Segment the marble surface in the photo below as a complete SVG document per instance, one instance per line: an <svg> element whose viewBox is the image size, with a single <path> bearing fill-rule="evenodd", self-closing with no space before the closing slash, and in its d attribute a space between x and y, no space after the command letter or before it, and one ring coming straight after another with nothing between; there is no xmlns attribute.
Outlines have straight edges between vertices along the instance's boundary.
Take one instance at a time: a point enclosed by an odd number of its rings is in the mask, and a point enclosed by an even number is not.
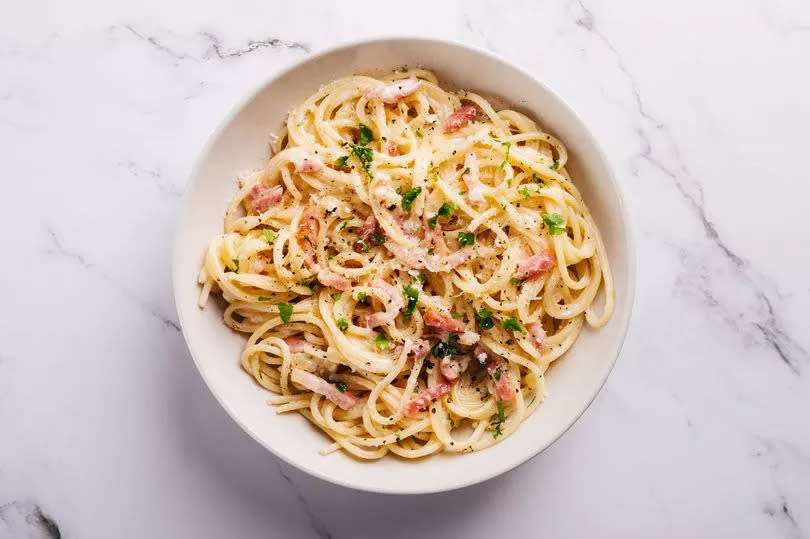
<svg viewBox="0 0 810 539"><path fill-rule="evenodd" d="M800 0L680 1L411 2L406 5L320 2L28 2L6 4L0 23L0 130L2 263L0 275L0 537L132 538L151 537L623 537L810 537L810 295L806 217L810 206L807 168L810 80L810 5ZM309 477L271 457L230 420L201 383L178 330L170 283L170 256L177 209L189 169L204 140L232 105L274 71L337 42L389 34L417 34L462 40L495 51L534 72L564 96L592 127L613 160L635 223L639 276L633 323L621 358L601 395L577 424L546 453L503 477L460 491L422 497L391 497L350 491Z"/></svg>

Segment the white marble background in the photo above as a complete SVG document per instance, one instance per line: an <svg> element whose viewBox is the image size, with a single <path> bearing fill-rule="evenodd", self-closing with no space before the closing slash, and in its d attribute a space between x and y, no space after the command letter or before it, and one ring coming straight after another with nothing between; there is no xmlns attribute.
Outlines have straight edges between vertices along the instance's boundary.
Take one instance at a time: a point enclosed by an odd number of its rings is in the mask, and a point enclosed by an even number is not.
<svg viewBox="0 0 810 539"><path fill-rule="evenodd" d="M387 537L810 537L810 302L808 234L810 123L810 6L805 0L675 1L598 0L525 2L465 1L356 4L348 2L53 1L5 2L0 12L0 217L3 259L0 276L0 537L132 538ZM205 138L233 104L274 71L338 41L388 34L418 34L458 39L490 49L528 68L560 92L591 125L612 159L632 212L638 246L639 281L634 318L622 356L601 395L574 428L546 453L507 475L462 491L422 497L391 497L354 492L323 483L282 464L242 433L202 385L178 331L170 284L170 254L176 212L190 166Z"/></svg>

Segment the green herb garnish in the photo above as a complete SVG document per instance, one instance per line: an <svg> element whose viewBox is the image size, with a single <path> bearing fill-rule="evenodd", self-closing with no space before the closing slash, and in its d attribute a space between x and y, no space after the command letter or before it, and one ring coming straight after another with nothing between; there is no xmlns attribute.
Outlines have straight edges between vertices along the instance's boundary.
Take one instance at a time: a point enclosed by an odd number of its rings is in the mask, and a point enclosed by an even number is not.
<svg viewBox="0 0 810 539"><path fill-rule="evenodd" d="M408 285L403 286L403 290L408 299L408 303L404 315L404 319L409 320L412 316L418 302L419 293L419 289L415 287Z"/></svg>
<svg viewBox="0 0 810 539"><path fill-rule="evenodd" d="M336 292L338 293L331 293L330 296L333 300L337 301L338 300L342 297L342 293L340 292Z"/></svg>
<svg viewBox="0 0 810 539"><path fill-rule="evenodd" d="M446 202L441 205L438 211L438 215L443 217L447 217L451 216L456 212L458 208L456 204L451 202Z"/></svg>
<svg viewBox="0 0 810 539"><path fill-rule="evenodd" d="M468 245L472 245L475 244L475 237L474 233L470 232L465 232L463 231L458 233L458 242L460 247L464 247Z"/></svg>
<svg viewBox="0 0 810 539"><path fill-rule="evenodd" d="M506 147L506 152L504 160L499 166L499 169L502 170L506 165L509 159L510 151L512 142L503 142L502 145Z"/></svg>
<svg viewBox="0 0 810 539"><path fill-rule="evenodd" d="M383 244L385 241L385 236L382 232L376 231L372 234L371 239L371 243L378 246Z"/></svg>
<svg viewBox="0 0 810 539"><path fill-rule="evenodd" d="M502 425L505 421L505 416L502 401L498 401L497 404L498 411L497 416L490 424L491 426L495 428L495 432L493 434L493 438L497 438L503 434L501 429Z"/></svg>
<svg viewBox="0 0 810 539"><path fill-rule="evenodd" d="M478 324L481 329L488 330L494 328L494 322L492 318L492 312L486 309L480 309L476 314Z"/></svg>
<svg viewBox="0 0 810 539"><path fill-rule="evenodd" d="M376 346L379 351L383 351L389 348L390 344L386 337L384 333L379 333L374 337L374 342Z"/></svg>
<svg viewBox="0 0 810 539"><path fill-rule="evenodd" d="M438 215L437 215L427 220L428 225L430 229L435 229L436 226L438 222Z"/></svg>
<svg viewBox="0 0 810 539"><path fill-rule="evenodd" d="M346 382L342 381L343 380L340 380L336 381L331 381L329 382L335 385L337 390L341 393L343 393L347 390L348 386L347 386Z"/></svg>
<svg viewBox="0 0 810 539"><path fill-rule="evenodd" d="M401 205L402 209L407 212L411 211L412 204L416 197L421 193L422 189L420 186L410 188L402 197Z"/></svg>
<svg viewBox="0 0 810 539"><path fill-rule="evenodd" d="M526 198L529 198L535 194L536 194L536 190L530 185L526 185L519 188L518 187L518 192Z"/></svg>
<svg viewBox="0 0 810 539"><path fill-rule="evenodd" d="M281 303L278 305L280 317L284 325L288 325L291 315L293 311L293 307L286 303Z"/></svg>
<svg viewBox="0 0 810 539"><path fill-rule="evenodd" d="M344 318L342 318L336 321L337 328L338 327L342 332L346 332L348 328L348 321Z"/></svg>
<svg viewBox="0 0 810 539"><path fill-rule="evenodd" d="M420 283L425 284L427 281L427 277L423 274L419 273L416 278Z"/></svg>
<svg viewBox="0 0 810 539"><path fill-rule="evenodd" d="M459 337L457 333L450 333L447 342L438 341L431 349L431 352L433 356L440 359L450 355L456 355L460 353L459 349L456 347L456 343Z"/></svg>
<svg viewBox="0 0 810 539"><path fill-rule="evenodd" d="M503 320L502 323L503 328L509 331L516 331L522 333L520 334L525 334L526 332L525 328L523 327L515 317L510 317Z"/></svg>
<svg viewBox="0 0 810 539"><path fill-rule="evenodd" d="M258 297L258 301L262 302L267 301L269 301L273 298L268 297L260 296Z"/></svg>
<svg viewBox="0 0 810 539"><path fill-rule="evenodd" d="M550 169L556 171L559 167L560 164L559 161L555 160L553 164L549 166Z"/></svg>
<svg viewBox="0 0 810 539"><path fill-rule="evenodd" d="M267 229L266 228L263 232L263 233L265 240L268 244L273 244L276 238L277 240L278 235L275 231Z"/></svg>
<svg viewBox="0 0 810 539"><path fill-rule="evenodd" d="M502 374L502 370L501 367L498 367L495 371L493 377L494 375L495 380L498 381L500 380Z"/></svg>
<svg viewBox="0 0 810 539"><path fill-rule="evenodd" d="M555 213L553 214L542 214L542 219L545 224L549 226L549 235L557 235L566 233L565 218L559 214Z"/></svg>
<svg viewBox="0 0 810 539"><path fill-rule="evenodd" d="M338 158L335 162L335 166L340 167L346 167L347 165L348 160L349 156L345 155Z"/></svg>
<svg viewBox="0 0 810 539"><path fill-rule="evenodd" d="M519 285L526 281L524 280L526 279L522 279L515 277L511 277L510 279L510 283L517 285Z"/></svg>
<svg viewBox="0 0 810 539"><path fill-rule="evenodd" d="M374 177L370 169L370 165L373 160L373 150L365 146L352 144L353 143L347 143L353 153L360 161L363 168L369 177L370 178Z"/></svg>
<svg viewBox="0 0 810 539"><path fill-rule="evenodd" d="M463 315L464 314L453 311L451 314L451 316L452 318L457 320L463 318Z"/></svg>
<svg viewBox="0 0 810 539"><path fill-rule="evenodd" d="M367 298L367 293L365 292L358 292L357 295L357 301L360 303L365 303Z"/></svg>
<svg viewBox="0 0 810 539"><path fill-rule="evenodd" d="M312 278L307 280L307 279L300 281L299 285L300 284L309 288L314 292L320 283L318 282L317 277L312 277Z"/></svg>
<svg viewBox="0 0 810 539"><path fill-rule="evenodd" d="M239 271L239 260L237 259L231 259L232 265L229 265L230 268L233 269L234 272L238 273Z"/></svg>
<svg viewBox="0 0 810 539"><path fill-rule="evenodd" d="M373 132L365 124L360 124L360 135L359 144L362 146L366 146L370 142L374 140Z"/></svg>

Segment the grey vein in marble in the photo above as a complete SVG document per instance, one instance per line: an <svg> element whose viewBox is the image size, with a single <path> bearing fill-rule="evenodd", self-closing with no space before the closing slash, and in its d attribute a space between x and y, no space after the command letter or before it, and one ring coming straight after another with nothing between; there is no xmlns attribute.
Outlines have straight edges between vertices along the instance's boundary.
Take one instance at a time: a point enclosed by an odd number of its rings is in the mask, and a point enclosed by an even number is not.
<svg viewBox="0 0 810 539"><path fill-rule="evenodd" d="M91 262L83 255L66 248L55 231L49 227L47 231L51 244L51 248L47 249L45 253L53 256L57 256L74 262L83 268L94 272L106 282L140 308L144 312L158 320L165 326L179 333L180 331L179 323L170 317L163 314L156 308L145 302L135 294L95 264Z"/></svg>
<svg viewBox="0 0 810 539"><path fill-rule="evenodd" d="M210 32L200 32L196 35L203 37L208 44L204 52L200 56L176 50L154 35L149 35L137 29L133 25L127 24L122 27L139 39L149 44L159 51L178 61L190 60L195 61L204 61L214 58L221 60L243 56L265 48L276 49L299 50L308 54L311 50L308 45L300 42L290 41L274 37L258 40L249 40L247 46L239 48L229 49L224 46L221 38Z"/></svg>
<svg viewBox="0 0 810 539"><path fill-rule="evenodd" d="M625 64L621 55L613 44L598 28L593 12L585 6L583 0L574 0L581 13L575 22L577 26L594 36L610 50L620 71L625 75L632 93L638 115L662 135L675 157L677 171L666 165L663 159L658 157L653 149L651 138L643 126L635 130L643 146L637 157L652 166L669 179L687 206L699 221L710 243L733 266L743 286L752 292L760 307L766 314L755 313L755 319L750 325L788 368L796 375L801 375L802 363L810 363L810 353L788 334L773 307L773 303L761 281L767 279L754 270L750 262L737 254L729 247L706 212L702 187L699 181L691 176L683 160L675 138L664 123L654 117L646 108L637 82ZM721 307L727 311L735 310L713 297L710 306ZM683 179L691 180L691 191L687 187Z"/></svg>
<svg viewBox="0 0 810 539"><path fill-rule="evenodd" d="M323 522L312 509L310 505L303 495L300 489L291 478L284 470L282 465L279 461L277 465L279 473L282 477L290 486L293 490L302 508L309 520L312 530L322 539L332 539L332 534L328 531Z"/></svg>
<svg viewBox="0 0 810 539"><path fill-rule="evenodd" d="M23 501L13 501L0 506L0 537L25 537L33 539L61 539L62 535L60 529L55 520L44 513L39 505L29 500ZM11 535L5 535L4 531Z"/></svg>

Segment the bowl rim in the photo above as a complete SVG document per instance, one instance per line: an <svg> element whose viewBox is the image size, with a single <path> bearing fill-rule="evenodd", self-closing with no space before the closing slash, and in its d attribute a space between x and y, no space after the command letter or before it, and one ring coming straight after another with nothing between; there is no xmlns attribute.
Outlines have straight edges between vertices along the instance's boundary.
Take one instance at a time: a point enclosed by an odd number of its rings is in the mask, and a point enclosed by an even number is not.
<svg viewBox="0 0 810 539"><path fill-rule="evenodd" d="M512 470L538 456L559 440L580 418L600 393L611 373L625 343L635 301L637 263L634 236L629 213L622 188L616 180L614 170L601 145L580 115L554 90L529 71L497 54L477 46L457 40L424 36L395 35L391 36L375 36L339 42L295 61L264 79L233 104L202 144L189 171L181 202L177 211L172 258L172 282L174 302L182 335L197 370L209 391L232 420L255 441L276 457L300 471L324 481L358 491L397 495L429 494L456 490L487 481ZM408 41L461 48L502 63L519 72L545 91L579 122L599 158L605 164L607 180L616 197L622 227L625 232L624 245L627 255L627 307L618 323L618 344L601 381L568 422L546 445L501 466L493 466L483 473L469 476L450 484L439 483L421 488L397 488L370 485L364 482L356 483L307 467L275 450L242 421L237 412L227 405L214 389L198 358L197 348L187 335L178 295L183 279L179 274L181 233L183 218L189 210L191 188L203 165L204 160L216 142L240 111L278 79L287 75L304 64L336 52L377 44Z"/></svg>

